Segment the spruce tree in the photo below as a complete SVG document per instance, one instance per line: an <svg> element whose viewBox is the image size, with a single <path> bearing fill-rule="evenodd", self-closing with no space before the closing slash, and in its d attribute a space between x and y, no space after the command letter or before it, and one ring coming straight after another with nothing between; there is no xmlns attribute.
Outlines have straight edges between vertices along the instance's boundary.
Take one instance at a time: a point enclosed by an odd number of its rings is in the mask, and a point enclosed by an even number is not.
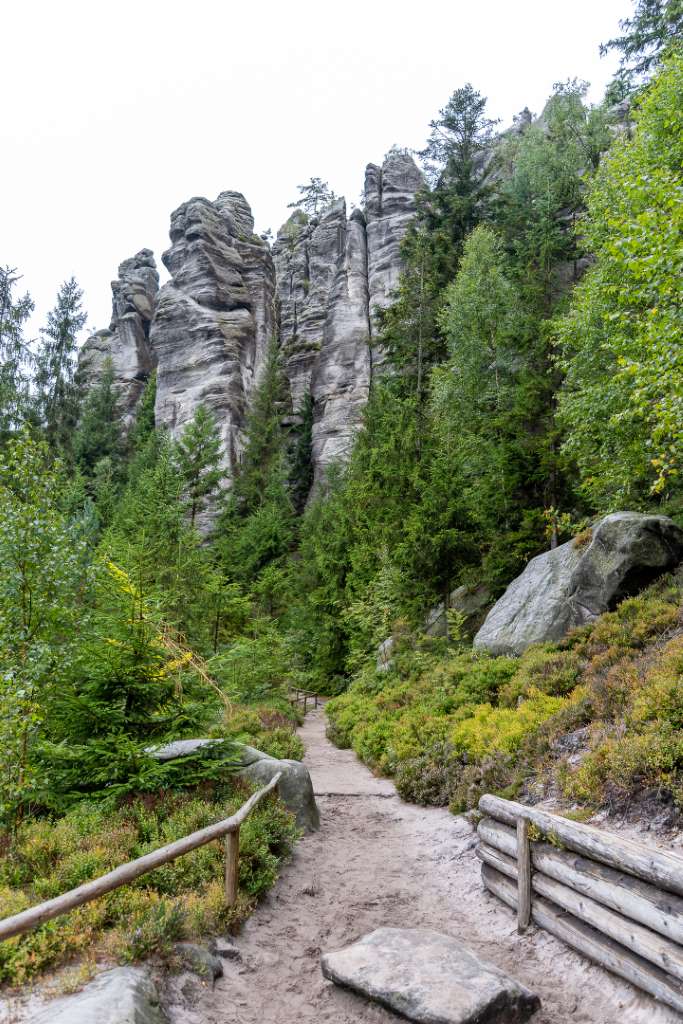
<svg viewBox="0 0 683 1024"><path fill-rule="evenodd" d="M224 472L221 463L221 441L214 414L203 405L198 405L192 420L186 427L176 445L176 456L189 508L191 524L194 528L197 514L205 508L209 500L217 491Z"/></svg>
<svg viewBox="0 0 683 1024"><path fill-rule="evenodd" d="M24 326L34 309L33 301L28 293L18 298L14 293L16 286L21 279L14 268L0 266L0 442L5 440L29 415L29 371L31 356L23 335Z"/></svg>
<svg viewBox="0 0 683 1024"><path fill-rule="evenodd" d="M637 0L632 17L619 21L622 34L601 45L601 54L616 50L620 52L620 69L616 79L628 91L648 77L661 63L666 53L683 41L683 0Z"/></svg>
<svg viewBox="0 0 683 1024"><path fill-rule="evenodd" d="M36 375L35 379L42 422L49 442L59 451L68 451L71 446L72 435L78 418L78 390L76 382L77 348L78 336L85 324L88 315L82 309L83 292L73 277L61 286L55 306L48 314L47 326L40 331L41 339L36 358Z"/></svg>

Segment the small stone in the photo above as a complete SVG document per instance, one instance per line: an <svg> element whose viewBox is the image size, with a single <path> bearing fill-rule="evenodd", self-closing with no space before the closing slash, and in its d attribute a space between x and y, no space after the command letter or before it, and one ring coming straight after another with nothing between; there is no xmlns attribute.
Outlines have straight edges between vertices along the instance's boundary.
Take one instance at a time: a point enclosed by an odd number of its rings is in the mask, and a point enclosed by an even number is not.
<svg viewBox="0 0 683 1024"><path fill-rule="evenodd" d="M211 942L209 946L210 951L213 955L221 958L227 960L237 961L241 960L241 955L239 951L231 941L223 937L216 937Z"/></svg>
<svg viewBox="0 0 683 1024"><path fill-rule="evenodd" d="M214 981L223 975L223 966L221 960L209 950L199 945L191 943L182 942L175 945L174 950L185 968L205 978L209 978Z"/></svg>
<svg viewBox="0 0 683 1024"><path fill-rule="evenodd" d="M323 975L329 980L355 991L420 1024L522 1024L541 1006L538 996L491 964L481 960L454 938L432 931L417 929L380 928L340 951L324 954L321 959Z"/></svg>

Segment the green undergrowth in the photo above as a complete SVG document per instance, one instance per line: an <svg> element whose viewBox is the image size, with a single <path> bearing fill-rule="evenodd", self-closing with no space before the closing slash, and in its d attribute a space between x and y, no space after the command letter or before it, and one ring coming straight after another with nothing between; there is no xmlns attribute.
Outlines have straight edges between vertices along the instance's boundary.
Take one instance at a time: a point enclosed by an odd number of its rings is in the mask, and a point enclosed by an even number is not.
<svg viewBox="0 0 683 1024"><path fill-rule="evenodd" d="M300 714L285 700L275 700L270 703L253 706L236 705L226 718L223 724L210 731L212 736L224 736L250 745L275 758L301 760L304 754L304 744L294 730L300 722Z"/></svg>
<svg viewBox="0 0 683 1024"><path fill-rule="evenodd" d="M212 842L125 886L29 932L0 944L0 983L19 986L50 968L83 956L112 959L124 964L154 954L169 955L173 942L236 928L276 879L280 864L298 835L293 819L277 798L270 796L257 807L240 830L239 898L235 906L227 908L224 901L224 841ZM100 803L81 802L62 817L25 821L12 836L5 836L0 852L0 919L54 897L146 853L233 814L253 790L241 781L230 780L177 794L165 793L129 799L114 809Z"/></svg>
<svg viewBox="0 0 683 1024"><path fill-rule="evenodd" d="M681 631L682 577L670 575L557 644L534 645L519 658L495 657L471 650L438 650L403 637L391 671L380 673L370 664L358 674L346 693L327 703L329 737L339 746L352 748L374 771L393 777L402 797L421 804L449 805L455 813L475 806L483 791L511 797L532 793L557 795L587 808L622 805L645 792L683 806L683 641Z"/></svg>

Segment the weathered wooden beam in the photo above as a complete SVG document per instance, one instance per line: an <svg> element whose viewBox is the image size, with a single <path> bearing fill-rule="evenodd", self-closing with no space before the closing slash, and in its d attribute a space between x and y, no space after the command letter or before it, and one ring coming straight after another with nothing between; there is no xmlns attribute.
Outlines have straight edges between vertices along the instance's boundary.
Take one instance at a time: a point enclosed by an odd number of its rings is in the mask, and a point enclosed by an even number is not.
<svg viewBox="0 0 683 1024"><path fill-rule="evenodd" d="M532 842L531 857L533 868L608 907L674 941L683 945L683 899L677 895L664 891L649 883L566 850L559 850L546 842ZM478 834L483 842L512 857L516 857L516 835L514 829L490 818L485 818L479 823Z"/></svg>
<svg viewBox="0 0 683 1024"><path fill-rule="evenodd" d="M552 835L562 846L683 896L683 858L673 854L657 850L627 839L604 832L594 827L567 819L533 807L486 794L480 799L479 809L485 814L514 827L520 817L533 823L546 835Z"/></svg>
<svg viewBox="0 0 683 1024"><path fill-rule="evenodd" d="M536 897L532 906L532 918L534 922L594 962L618 975L677 1011L683 1014L683 985L664 971L588 925L541 897ZM487 889L513 909L517 907L517 888L515 883L485 863L482 867L482 878Z"/></svg>
<svg viewBox="0 0 683 1024"><path fill-rule="evenodd" d="M268 784L250 797L234 815L125 864L102 876L59 896L0 921L0 941L31 930L46 921L68 912L81 905L124 885L172 860L238 829L261 799L275 788L283 773L277 773Z"/></svg>
<svg viewBox="0 0 683 1024"><path fill-rule="evenodd" d="M531 875L531 864L528 821L520 818L517 823L516 848L516 866L518 890L518 901L517 910L518 930L520 934L527 930L531 917L531 894L532 890Z"/></svg>
<svg viewBox="0 0 683 1024"><path fill-rule="evenodd" d="M533 891L548 899L608 937L613 939L683 982L683 949L675 943L603 906L591 899L576 892L571 888L538 872L534 872L532 880ZM501 873L517 881L517 864L514 859L482 843L477 852L481 860Z"/></svg>

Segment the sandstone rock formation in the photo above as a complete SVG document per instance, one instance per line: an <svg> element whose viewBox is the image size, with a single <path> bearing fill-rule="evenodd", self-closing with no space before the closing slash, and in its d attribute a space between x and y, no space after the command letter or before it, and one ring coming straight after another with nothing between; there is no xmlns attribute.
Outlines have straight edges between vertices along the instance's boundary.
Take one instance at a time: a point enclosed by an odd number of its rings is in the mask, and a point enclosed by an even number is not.
<svg viewBox="0 0 683 1024"><path fill-rule="evenodd" d="M456 939L435 931L381 927L340 951L324 954L320 960L325 978L373 999L411 1021L428 1024L520 1024L530 1018L541 1006L538 996L491 964L481 960Z"/></svg>
<svg viewBox="0 0 683 1024"><path fill-rule="evenodd" d="M335 201L321 217L309 220L297 210L280 230L273 249L280 311L280 341L292 398L292 409L298 412L308 392L312 394L314 406L313 445L314 486L322 480L329 465L348 456L369 392L373 369L383 361L379 347L374 343L373 309L387 306L400 274L399 246L415 208L415 193L424 180L410 155L398 152L389 154L381 168L370 164L366 172L365 213L355 209L348 219L344 200Z"/></svg>
<svg viewBox="0 0 683 1024"><path fill-rule="evenodd" d="M223 192L215 202L196 197L181 205L171 216L171 247L161 257L172 278L160 291L150 337L157 364L156 422L177 437L202 403L215 413L222 439L226 474L230 474L238 455L248 399L264 357L267 344L274 331L274 271L268 247L253 233L253 220L249 206L241 193Z"/></svg>
<svg viewBox="0 0 683 1024"><path fill-rule="evenodd" d="M312 455L315 484L320 483L329 464L347 457L367 399L373 371L383 359L374 337L373 310L387 305L400 273L399 245L415 208L414 195L423 177L409 154L396 151L381 166L369 165L366 174L365 213L355 209L348 218L344 199L336 201L321 216L310 219L296 210L280 231L272 250L255 232L251 209L241 192L225 191L214 201L193 197L171 214L170 247L161 257L172 278L160 289L152 255L147 249L122 264L114 286L114 312L110 329L96 333L84 346L81 363L85 379L92 384L101 374L105 358L111 357L125 423L131 423L139 397L153 367L157 369L156 421L177 437L202 403L216 414L222 440L226 481L230 478L241 452L246 414L271 338L278 338L291 396L291 408L284 413L294 423L308 395L314 400Z"/></svg>
<svg viewBox="0 0 683 1024"><path fill-rule="evenodd" d="M532 643L560 640L572 628L591 622L622 599L638 592L664 572L677 566L683 556L683 531L667 517L627 512L609 514L593 527L589 543L584 548L572 540L531 560L521 575L515 579L491 610L474 640L475 648L484 649L494 654L520 654Z"/></svg>
<svg viewBox="0 0 683 1024"><path fill-rule="evenodd" d="M155 358L150 345L149 334L159 288L159 278L153 254L149 249L143 249L134 256L122 262L118 269L118 279L112 282L112 318L109 328L98 331L87 340L82 350L79 365L86 386L93 385L101 378L106 360L111 358L115 387L118 393L122 420L126 428L132 423L138 401L155 363Z"/></svg>
<svg viewBox="0 0 683 1024"><path fill-rule="evenodd" d="M374 313L390 305L393 291L397 288L401 268L400 245L415 211L415 194L424 184L423 175L408 152L396 150L389 153L381 167L370 163L366 169L364 194L367 231L369 307L371 316L371 332L374 336ZM372 347L372 362L375 369L384 362L384 354L376 342Z"/></svg>

